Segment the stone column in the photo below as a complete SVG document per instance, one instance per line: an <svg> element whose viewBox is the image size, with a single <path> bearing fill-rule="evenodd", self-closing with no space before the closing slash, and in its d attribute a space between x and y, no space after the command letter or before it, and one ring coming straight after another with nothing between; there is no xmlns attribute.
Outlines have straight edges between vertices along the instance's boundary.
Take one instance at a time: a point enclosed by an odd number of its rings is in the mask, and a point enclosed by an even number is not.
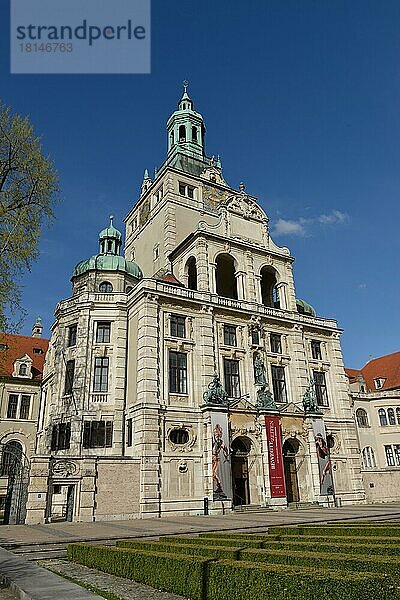
<svg viewBox="0 0 400 600"><path fill-rule="evenodd" d="M196 262L197 272L197 289L200 291L211 291L209 274L207 244L205 240L199 240L197 244L197 258Z"/></svg>
<svg viewBox="0 0 400 600"><path fill-rule="evenodd" d="M28 491L27 510L25 523L30 525L37 524L43 524L47 522L49 480L50 472L50 456L34 456L31 460L30 478Z"/></svg>

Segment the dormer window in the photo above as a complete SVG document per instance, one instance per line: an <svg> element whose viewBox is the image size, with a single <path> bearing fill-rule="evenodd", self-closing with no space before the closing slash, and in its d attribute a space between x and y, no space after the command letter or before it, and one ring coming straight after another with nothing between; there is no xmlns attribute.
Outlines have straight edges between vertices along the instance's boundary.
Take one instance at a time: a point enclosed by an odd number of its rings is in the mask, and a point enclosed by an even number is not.
<svg viewBox="0 0 400 600"><path fill-rule="evenodd" d="M43 349L39 348L33 348L33 353L37 355L42 355L43 353Z"/></svg>
<svg viewBox="0 0 400 600"><path fill-rule="evenodd" d="M377 390L382 388L383 387L386 380L385 378L375 378L374 381L375 387Z"/></svg>
<svg viewBox="0 0 400 600"><path fill-rule="evenodd" d="M21 376L26 376L27 374L27 365L24 363L19 366L19 370L18 374Z"/></svg>
<svg viewBox="0 0 400 600"><path fill-rule="evenodd" d="M32 379L31 365L32 367L32 361L31 357L27 354L15 360L13 367L13 371L12 376L15 377L19 377L28 379Z"/></svg>

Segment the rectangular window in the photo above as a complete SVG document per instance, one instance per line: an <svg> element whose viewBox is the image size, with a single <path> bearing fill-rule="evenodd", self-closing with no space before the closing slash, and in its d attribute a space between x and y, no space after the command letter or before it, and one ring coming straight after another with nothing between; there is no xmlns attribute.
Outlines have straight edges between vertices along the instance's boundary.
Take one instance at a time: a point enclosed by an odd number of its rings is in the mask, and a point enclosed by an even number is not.
<svg viewBox="0 0 400 600"><path fill-rule="evenodd" d="M187 354L173 351L169 351L169 391L172 393L187 394Z"/></svg>
<svg viewBox="0 0 400 600"><path fill-rule="evenodd" d="M316 340L312 340L311 343L311 348L312 358L316 360L322 360L321 346L321 342Z"/></svg>
<svg viewBox="0 0 400 600"><path fill-rule="evenodd" d="M18 394L11 394L9 395L7 412L7 418L11 419L15 419L17 415L18 398Z"/></svg>
<svg viewBox="0 0 400 600"><path fill-rule="evenodd" d="M132 423L132 418L128 418L130 419L127 419L127 432L126 445L129 447L133 446L132 445L133 434Z"/></svg>
<svg viewBox="0 0 400 600"><path fill-rule="evenodd" d="M239 365L239 361L224 358L223 362L224 368L224 375L225 389L229 397L236 398L240 398L241 396L240 388Z"/></svg>
<svg viewBox="0 0 400 600"><path fill-rule="evenodd" d="M83 442L83 447L87 448L112 447L113 427L113 421L101 421L84 421Z"/></svg>
<svg viewBox="0 0 400 600"><path fill-rule="evenodd" d="M387 465L390 466L395 466L395 463L393 449L391 445L385 445L385 450Z"/></svg>
<svg viewBox="0 0 400 600"><path fill-rule="evenodd" d="M186 317L172 314L170 320L170 335L174 337L184 338L186 337L185 328L185 323Z"/></svg>
<svg viewBox="0 0 400 600"><path fill-rule="evenodd" d="M325 372L313 371L313 377L315 385L315 390L316 398L318 406L329 406L325 376Z"/></svg>
<svg viewBox="0 0 400 600"><path fill-rule="evenodd" d="M65 384L64 389L64 395L70 395L72 394L74 378L75 362L75 360L69 360L66 364Z"/></svg>
<svg viewBox="0 0 400 600"><path fill-rule="evenodd" d="M69 449L70 447L71 425L70 423L59 423L54 425L52 429L51 450L54 451Z"/></svg>
<svg viewBox="0 0 400 600"><path fill-rule="evenodd" d="M287 397L284 367L272 365L271 370L273 389L273 394L275 402L287 402Z"/></svg>
<svg viewBox="0 0 400 600"><path fill-rule="evenodd" d="M189 185L187 187L187 196L192 199L194 198L194 190L195 188Z"/></svg>
<svg viewBox="0 0 400 600"><path fill-rule="evenodd" d="M396 466L400 466L400 444L394 444L393 449L394 447L394 453Z"/></svg>
<svg viewBox="0 0 400 600"><path fill-rule="evenodd" d="M271 352L279 354L282 354L281 334L271 333L270 336L270 342Z"/></svg>
<svg viewBox="0 0 400 600"><path fill-rule="evenodd" d="M187 195L186 194L186 185L184 183L180 182L179 183L179 194L183 196Z"/></svg>
<svg viewBox="0 0 400 600"><path fill-rule="evenodd" d="M29 395L21 395L20 412L20 419L25 419L25 420L29 419L30 406L31 396Z"/></svg>
<svg viewBox="0 0 400 600"><path fill-rule="evenodd" d="M231 325L224 325L224 344L229 346L233 346L236 347L237 345L236 331L236 327Z"/></svg>
<svg viewBox="0 0 400 600"><path fill-rule="evenodd" d="M97 323L96 334L96 343L110 343L111 323L109 322L99 322Z"/></svg>
<svg viewBox="0 0 400 600"><path fill-rule="evenodd" d="M74 346L76 345L77 333L77 324L74 324L68 327L68 341L67 343L68 347Z"/></svg>
<svg viewBox="0 0 400 600"><path fill-rule="evenodd" d="M94 379L93 392L108 392L108 383L109 361L109 357L96 357L94 365Z"/></svg>
<svg viewBox="0 0 400 600"><path fill-rule="evenodd" d="M260 339L259 330L254 328L251 331L252 346L253 345L259 345L260 343Z"/></svg>

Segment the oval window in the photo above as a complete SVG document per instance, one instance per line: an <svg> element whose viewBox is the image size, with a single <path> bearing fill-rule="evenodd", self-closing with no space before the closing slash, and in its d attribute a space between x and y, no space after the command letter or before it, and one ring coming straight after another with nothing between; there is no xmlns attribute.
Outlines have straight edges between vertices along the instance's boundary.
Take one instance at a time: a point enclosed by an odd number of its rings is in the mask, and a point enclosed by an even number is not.
<svg viewBox="0 0 400 600"><path fill-rule="evenodd" d="M189 440L189 433L187 430L183 429L174 429L170 431L169 437L170 441L175 444L180 445L186 444Z"/></svg>
<svg viewBox="0 0 400 600"><path fill-rule="evenodd" d="M113 291L113 287L111 283L106 281L104 282L102 282L99 286L99 291L104 293L108 293Z"/></svg>

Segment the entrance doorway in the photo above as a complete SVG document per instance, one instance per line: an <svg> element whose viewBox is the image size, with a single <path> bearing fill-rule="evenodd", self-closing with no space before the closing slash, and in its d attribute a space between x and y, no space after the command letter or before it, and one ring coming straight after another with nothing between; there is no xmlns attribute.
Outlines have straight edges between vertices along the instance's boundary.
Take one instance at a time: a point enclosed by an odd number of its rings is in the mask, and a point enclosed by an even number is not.
<svg viewBox="0 0 400 600"><path fill-rule="evenodd" d="M73 521L74 511L75 485L69 485L53 484L52 488L51 503L51 522L66 521Z"/></svg>
<svg viewBox="0 0 400 600"><path fill-rule="evenodd" d="M250 504L249 473L248 472L248 457L251 447L251 441L245 437L238 437L232 443L232 470L233 492L233 502L234 506Z"/></svg>
<svg viewBox="0 0 400 600"><path fill-rule="evenodd" d="M29 461L23 451L22 444L18 441L14 440L4 444L0 444L0 521L4 524L23 524L25 521L29 479L29 472L30 466Z"/></svg>
<svg viewBox="0 0 400 600"><path fill-rule="evenodd" d="M296 439L292 438L284 442L283 449L284 470L287 500L288 503L299 502L300 500L298 485L297 469L296 464L296 455L299 449L299 443Z"/></svg>

